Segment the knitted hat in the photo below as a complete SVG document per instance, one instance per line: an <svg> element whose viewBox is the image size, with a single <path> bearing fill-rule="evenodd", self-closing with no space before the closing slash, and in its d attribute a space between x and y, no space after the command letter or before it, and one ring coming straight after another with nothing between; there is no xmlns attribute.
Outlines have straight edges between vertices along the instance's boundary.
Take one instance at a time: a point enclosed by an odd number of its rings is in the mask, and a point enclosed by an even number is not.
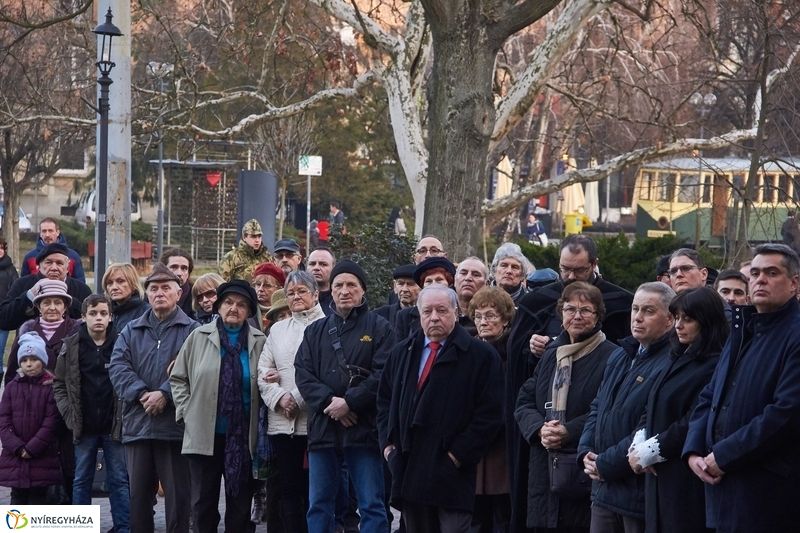
<svg viewBox="0 0 800 533"><path fill-rule="evenodd" d="M69 257L69 249L63 244L55 242L47 245L37 254L36 259L36 265L40 264L47 256L54 254L61 254L65 256Z"/></svg>
<svg viewBox="0 0 800 533"><path fill-rule="evenodd" d="M288 301L284 289L279 289L274 292L271 297L271 306L266 314L266 318L271 321L274 321L277 314L284 310L289 309Z"/></svg>
<svg viewBox="0 0 800 533"><path fill-rule="evenodd" d="M416 283L421 287L424 285L424 281L429 271L438 268L440 268L449 273L451 278L454 278L456 270L454 264L448 259L444 257L433 256L426 259L417 265L413 277Z"/></svg>
<svg viewBox="0 0 800 533"><path fill-rule="evenodd" d="M250 316L256 315L258 302L256 292L246 281L237 279L221 284L217 289L217 299L213 305L213 313L218 314L219 307L226 294L231 293L239 294L245 298L250 308Z"/></svg>
<svg viewBox="0 0 800 533"><path fill-rule="evenodd" d="M367 285L367 276L363 269L355 262L348 260L343 260L336 263L336 264L332 270L330 278L330 284L333 285L335 279L338 275L346 273L354 275L359 281L362 287L362 289L366 291Z"/></svg>
<svg viewBox="0 0 800 533"><path fill-rule="evenodd" d="M45 367L48 363L48 357L44 340L35 332L28 332L23 334L17 339L19 347L17 353L17 361L22 361L23 358L28 357L34 357L40 359Z"/></svg>
<svg viewBox="0 0 800 533"><path fill-rule="evenodd" d="M52 297L61 297L68 307L72 302L72 298L67 291L67 286L65 282L58 280L53 280L46 278L42 278L31 289L32 301L35 306L38 302L45 298Z"/></svg>
<svg viewBox="0 0 800 533"><path fill-rule="evenodd" d="M243 225L242 232L242 237L249 235L251 236L263 234L261 225L257 219L250 219Z"/></svg>
<svg viewBox="0 0 800 533"><path fill-rule="evenodd" d="M181 283L181 279L166 266L159 262L154 264L151 273L145 278L144 285L145 290L151 282L156 282L175 281L180 287Z"/></svg>
<svg viewBox="0 0 800 533"><path fill-rule="evenodd" d="M252 279L254 279L258 276L265 275L269 275L276 279L282 287L285 283L285 275L282 269L273 263L269 262L265 262L258 265L254 270L252 274Z"/></svg>

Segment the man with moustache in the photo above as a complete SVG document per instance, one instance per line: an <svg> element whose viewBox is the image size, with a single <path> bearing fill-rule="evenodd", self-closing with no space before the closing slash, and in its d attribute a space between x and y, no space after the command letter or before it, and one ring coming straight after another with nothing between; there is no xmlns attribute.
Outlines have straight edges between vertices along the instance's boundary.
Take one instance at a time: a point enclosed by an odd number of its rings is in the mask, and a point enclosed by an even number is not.
<svg viewBox="0 0 800 533"><path fill-rule="evenodd" d="M283 270L284 274L288 274L293 271L300 269L302 265L302 261L303 257L298 244L294 239L282 239L275 243L273 255L275 264Z"/></svg>

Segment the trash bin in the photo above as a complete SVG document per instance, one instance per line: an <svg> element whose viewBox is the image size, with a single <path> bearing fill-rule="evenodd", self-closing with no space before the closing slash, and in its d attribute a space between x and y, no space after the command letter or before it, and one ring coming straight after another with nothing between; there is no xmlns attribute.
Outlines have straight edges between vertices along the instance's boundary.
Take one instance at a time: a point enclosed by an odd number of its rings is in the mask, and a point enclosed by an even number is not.
<svg viewBox="0 0 800 533"><path fill-rule="evenodd" d="M574 234L581 234L583 229L583 214L573 212L568 214L564 215L564 235L566 236Z"/></svg>

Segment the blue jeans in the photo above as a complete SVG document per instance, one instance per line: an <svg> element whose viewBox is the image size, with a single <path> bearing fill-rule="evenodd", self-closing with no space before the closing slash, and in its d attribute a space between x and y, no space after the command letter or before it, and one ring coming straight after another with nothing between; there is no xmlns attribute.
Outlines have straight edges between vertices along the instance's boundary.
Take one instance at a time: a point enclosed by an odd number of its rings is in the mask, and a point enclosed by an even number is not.
<svg viewBox="0 0 800 533"><path fill-rule="evenodd" d="M360 524L360 533L389 533L389 527L383 501L384 485L382 460L377 446L354 446L341 449L328 448L308 451L309 471L309 507L307 519L309 533L329 533L335 530L334 519L336 499L341 481L341 467L345 464L356 492L361 519Z"/></svg>
<svg viewBox="0 0 800 533"><path fill-rule="evenodd" d="M97 452L99 448L103 449L106 468L106 479L109 491L109 500L115 533L129 533L129 485L124 448L122 444L113 440L110 435L85 435L74 445L75 455L75 476L73 484L73 505L87 505L91 504L92 485L96 468Z"/></svg>

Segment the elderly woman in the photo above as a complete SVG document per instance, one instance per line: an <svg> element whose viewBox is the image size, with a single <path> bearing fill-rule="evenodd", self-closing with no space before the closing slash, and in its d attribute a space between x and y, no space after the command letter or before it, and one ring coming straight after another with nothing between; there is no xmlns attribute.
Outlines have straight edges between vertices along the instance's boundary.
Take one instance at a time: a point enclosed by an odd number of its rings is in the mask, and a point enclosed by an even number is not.
<svg viewBox="0 0 800 533"><path fill-rule="evenodd" d="M275 323L272 327L259 361L259 387L263 399L268 408L268 431L276 452L278 499L282 531L303 533L307 528L306 520L308 484L308 471L303 467L307 440L307 408L295 384L295 355L308 325L326 316L318 302L319 294L316 282L312 275L302 270L288 273L285 290L291 318Z"/></svg>
<svg viewBox="0 0 800 533"><path fill-rule="evenodd" d="M520 300L527 292L525 281L529 273L535 270L530 261L524 256L519 245L512 243L504 243L497 250L491 265L491 272L495 285L503 289L510 294L515 304L518 305Z"/></svg>
<svg viewBox="0 0 800 533"><path fill-rule="evenodd" d="M217 299L217 288L224 283L224 279L217 273L207 273L197 278L192 288L192 308L195 313L195 320L201 324L207 324L211 322L216 318L213 312L214 305Z"/></svg>
<svg viewBox="0 0 800 533"><path fill-rule="evenodd" d="M179 352L169 379L176 411L176 420L185 426L182 450L188 461L191 479L192 516L195 532L216 532L220 519L218 505L221 477L225 479L226 508L224 521L226 531L251 531L250 508L254 485L251 466L257 443L259 404L257 377L258 359L267 338L262 332L248 325L247 319L257 312L257 296L248 283L241 280L233 280L217 287L217 298L212 311L218 315L215 320L192 331Z"/></svg>
<svg viewBox="0 0 800 533"><path fill-rule="evenodd" d="M114 263L108 267L102 279L102 286L106 296L110 299L112 306L111 311L113 318L114 333L120 333L128 323L144 314L150 308L149 304L143 297L143 289L137 271L131 263Z"/></svg>
<svg viewBox="0 0 800 533"><path fill-rule="evenodd" d="M627 457L634 472L641 474L647 472L645 483L645 531L654 533L678 531L688 533L706 532L704 487L702 482L693 474L681 457L690 415L694 408L700 392L710 379L729 331L722 300L711 287L701 287L680 292L670 304L669 309L675 320L675 340L670 364L653 385L649 394L644 425L635 435Z"/></svg>
<svg viewBox="0 0 800 533"><path fill-rule="evenodd" d="M260 319L262 323L262 331L267 331L269 328L269 321L266 316L271 306L271 299L273 294L278 290L284 287L286 275L281 268L272 263L262 263L254 269L252 277L251 286L255 289L258 300Z"/></svg>
<svg viewBox="0 0 800 533"><path fill-rule="evenodd" d="M507 527L510 519L510 507L509 484L505 445L505 434L501 432L492 444L486 455L477 466L476 495L473 517L473 531L490 533ZM469 315L475 325L478 337L493 346L501 357L505 371L506 351L506 343L510 326L515 313L514 302L508 293L498 287L483 287L474 294L469 305Z"/></svg>
<svg viewBox="0 0 800 533"><path fill-rule="evenodd" d="M588 477L581 481L582 472L578 472L577 483L558 486L551 490L550 467L552 463L582 470L576 463L575 453L591 403L599 389L608 357L619 347L606 340L601 328L606 309L600 291L593 285L576 281L566 286L555 310L561 317L564 331L548 345L532 376L522 386L514 413L523 437L531 444L528 485L527 527L543 531L588 531L590 523L590 483Z"/></svg>

